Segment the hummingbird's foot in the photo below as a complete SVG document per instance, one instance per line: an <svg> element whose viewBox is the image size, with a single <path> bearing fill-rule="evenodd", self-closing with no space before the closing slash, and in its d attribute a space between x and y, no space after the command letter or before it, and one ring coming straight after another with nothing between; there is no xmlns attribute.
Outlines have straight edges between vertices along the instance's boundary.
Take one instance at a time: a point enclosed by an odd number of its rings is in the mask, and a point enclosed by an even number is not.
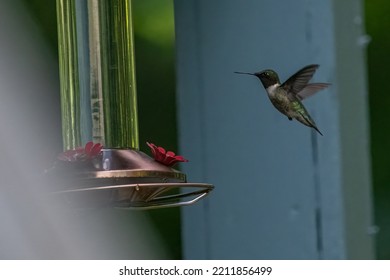
<svg viewBox="0 0 390 280"><path fill-rule="evenodd" d="M293 119L294 118L288 117L288 118L291 122Z"/></svg>

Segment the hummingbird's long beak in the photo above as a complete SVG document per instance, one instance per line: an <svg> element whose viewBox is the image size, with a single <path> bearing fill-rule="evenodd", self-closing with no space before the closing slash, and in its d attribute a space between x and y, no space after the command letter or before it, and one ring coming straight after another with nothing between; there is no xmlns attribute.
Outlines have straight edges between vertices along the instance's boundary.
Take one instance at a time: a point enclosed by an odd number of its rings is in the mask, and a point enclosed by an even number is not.
<svg viewBox="0 0 390 280"><path fill-rule="evenodd" d="M233 73L240 74L253 75L254 75L256 74L244 72L235 72Z"/></svg>

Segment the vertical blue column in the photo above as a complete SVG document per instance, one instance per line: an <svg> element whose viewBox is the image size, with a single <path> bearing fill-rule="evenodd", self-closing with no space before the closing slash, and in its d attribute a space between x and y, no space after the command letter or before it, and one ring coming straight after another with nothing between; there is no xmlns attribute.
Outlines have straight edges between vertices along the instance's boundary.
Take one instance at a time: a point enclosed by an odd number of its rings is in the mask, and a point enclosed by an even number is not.
<svg viewBox="0 0 390 280"><path fill-rule="evenodd" d="M190 159L190 163L182 167L192 181L205 181L215 184L216 188L209 198L194 206L183 209L182 217L183 227L184 257L188 259L318 259L373 258L372 237L368 234L371 224L370 175L365 77L364 50L358 41L362 34L360 1L345 1L341 4L336 1L252 1L192 0L175 2L175 16L177 51L177 74L179 137L181 153ZM255 77L234 75L234 71L254 72L270 68L276 70L283 81L302 67L313 62L321 65L313 80L317 82L330 82L333 86L304 102L324 136L295 121L291 122L273 107L259 81ZM354 211L359 212L359 217L354 216Z"/></svg>

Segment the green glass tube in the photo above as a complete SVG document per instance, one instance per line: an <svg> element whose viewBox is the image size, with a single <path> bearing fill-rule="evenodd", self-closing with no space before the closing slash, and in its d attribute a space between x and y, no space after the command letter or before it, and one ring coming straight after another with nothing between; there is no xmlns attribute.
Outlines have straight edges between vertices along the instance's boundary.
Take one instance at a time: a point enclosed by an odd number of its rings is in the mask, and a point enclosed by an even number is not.
<svg viewBox="0 0 390 280"><path fill-rule="evenodd" d="M107 148L139 149L136 89L132 19L131 12L131 0L57 0L58 33L62 121L64 150L73 149L84 144L89 141L99 142Z"/></svg>

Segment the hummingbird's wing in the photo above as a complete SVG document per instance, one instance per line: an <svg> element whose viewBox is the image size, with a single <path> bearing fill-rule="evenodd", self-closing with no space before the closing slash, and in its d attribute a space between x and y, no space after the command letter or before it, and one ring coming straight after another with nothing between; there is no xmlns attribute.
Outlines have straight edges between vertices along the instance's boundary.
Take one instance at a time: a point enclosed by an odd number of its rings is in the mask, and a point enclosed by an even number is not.
<svg viewBox="0 0 390 280"><path fill-rule="evenodd" d="M313 84L309 84L306 86L299 92L296 95L300 101L307 98L313 95L319 91L328 87L331 84L325 83L311 83Z"/></svg>
<svg viewBox="0 0 390 280"><path fill-rule="evenodd" d="M280 86L287 91L287 92L292 93L295 95L297 94L305 88L317 69L318 69L319 65L315 64L313 64L305 67L300 70L293 75L286 81Z"/></svg>

